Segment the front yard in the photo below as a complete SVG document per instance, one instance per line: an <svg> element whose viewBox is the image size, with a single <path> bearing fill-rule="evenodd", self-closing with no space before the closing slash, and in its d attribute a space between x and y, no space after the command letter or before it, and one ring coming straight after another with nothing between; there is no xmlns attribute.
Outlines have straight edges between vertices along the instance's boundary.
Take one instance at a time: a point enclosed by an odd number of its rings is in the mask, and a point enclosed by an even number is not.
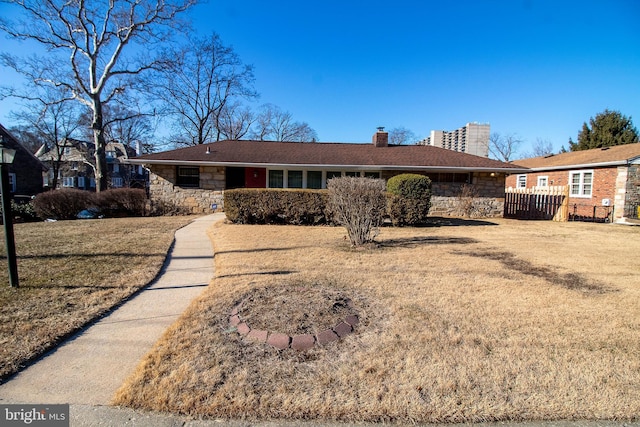
<svg viewBox="0 0 640 427"><path fill-rule="evenodd" d="M0 231L1 244L0 256L0 379L16 371L29 360L41 354L60 340L117 304L151 281L160 270L173 239L175 230L191 221L190 217L167 217L163 218L132 218L17 224L15 230L20 287L16 289L9 287L3 231Z"/></svg>
<svg viewBox="0 0 640 427"><path fill-rule="evenodd" d="M464 422L503 420L605 419L626 420L640 418L640 272L636 256L640 251L640 227L589 224L493 220L489 222L452 221L425 228L384 228L378 237L379 249L350 250L343 228L320 227L217 225L210 231L215 247L216 275L208 289L167 332L115 396L114 404L207 417L262 419L331 419L355 421ZM240 302L242 320L252 328L285 335L318 334L352 314L359 318L354 330L337 340L304 351L282 350L243 334L231 321L233 311Z"/></svg>

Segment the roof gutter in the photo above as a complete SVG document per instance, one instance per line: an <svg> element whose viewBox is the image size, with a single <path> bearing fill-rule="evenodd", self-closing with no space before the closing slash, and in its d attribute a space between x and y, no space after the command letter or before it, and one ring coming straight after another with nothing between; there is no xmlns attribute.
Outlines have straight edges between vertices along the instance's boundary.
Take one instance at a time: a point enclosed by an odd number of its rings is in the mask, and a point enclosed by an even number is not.
<svg viewBox="0 0 640 427"><path fill-rule="evenodd" d="M566 165L547 167L535 167L529 168L529 171L535 172L548 171L560 170L573 169L585 169L601 167L622 166L628 165L630 162L630 160L619 160L615 161L574 165Z"/></svg>
<svg viewBox="0 0 640 427"><path fill-rule="evenodd" d="M359 165L337 164L295 164L261 163L225 162L199 161L159 160L133 158L128 158L123 163L138 165L161 165L184 166L199 166L248 167L274 169L276 168L287 169L332 170L331 169L343 170L345 169L365 171L395 170L416 171L432 170L456 172L491 172L514 173L524 173L532 171L525 167L511 168L466 167L444 166L408 166L386 165Z"/></svg>

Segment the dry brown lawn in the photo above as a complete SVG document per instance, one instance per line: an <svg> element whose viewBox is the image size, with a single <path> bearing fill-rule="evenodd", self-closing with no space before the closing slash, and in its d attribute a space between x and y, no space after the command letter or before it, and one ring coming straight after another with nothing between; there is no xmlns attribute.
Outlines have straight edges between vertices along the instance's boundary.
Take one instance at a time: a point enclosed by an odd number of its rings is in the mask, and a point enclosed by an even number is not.
<svg viewBox="0 0 640 427"><path fill-rule="evenodd" d="M0 379L16 371L26 362L41 354L63 338L116 305L152 280L162 266L176 229L192 221L190 217L169 217L165 218L132 218L17 224L15 230L20 288L9 288L4 236L1 231L0 271Z"/></svg>
<svg viewBox="0 0 640 427"><path fill-rule="evenodd" d="M575 223L496 221L489 223L466 221L441 221L437 226L422 228L384 228L378 238L379 248L350 250L342 227L246 226L219 223L210 230L216 253L216 275L208 289L167 332L115 396L114 404L209 417L260 419L324 419L358 421L445 422L576 419L638 420L640 413L640 271L636 257L640 250L640 227ZM241 336L229 323L229 312L239 301L247 301L246 322L286 334L322 330L344 315L331 302L348 298L361 320L354 333L332 343L306 351L280 350Z"/></svg>

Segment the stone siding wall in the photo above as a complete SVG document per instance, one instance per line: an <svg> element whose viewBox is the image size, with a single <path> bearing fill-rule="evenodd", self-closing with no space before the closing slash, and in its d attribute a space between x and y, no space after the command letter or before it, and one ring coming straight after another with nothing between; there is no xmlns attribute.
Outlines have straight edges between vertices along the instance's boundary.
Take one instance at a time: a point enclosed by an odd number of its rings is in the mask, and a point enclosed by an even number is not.
<svg viewBox="0 0 640 427"><path fill-rule="evenodd" d="M635 216L632 214L638 215L638 212L631 212L630 210L634 207L640 204L640 165L632 165L627 168L626 175L627 174L625 197L625 208L627 216Z"/></svg>
<svg viewBox="0 0 640 427"><path fill-rule="evenodd" d="M217 204L217 210L223 210L223 194L225 183L225 172L223 167L200 167L200 188L181 187L176 184L177 176L177 167L170 165L150 165L150 195L152 210L160 210L198 214L214 212L212 205Z"/></svg>
<svg viewBox="0 0 640 427"><path fill-rule="evenodd" d="M471 189L477 194L473 201L473 216L478 217L502 217L504 212L505 186L505 175L498 173L494 174L482 172L482 173L473 173ZM459 183L433 183L432 188L431 207L429 215L434 216L462 217L466 215L460 195L465 184ZM386 179L403 172L395 172L393 173L385 173L382 178Z"/></svg>
<svg viewBox="0 0 640 427"><path fill-rule="evenodd" d="M200 167L200 188L181 187L176 185L177 175L177 167L170 165L150 165L150 195L152 210L161 210L174 212L197 213L212 213L212 204L216 204L218 210L223 210L223 196L225 185L225 172L224 167ZM502 217L504 208L504 198L505 178L503 174L475 173L473 177L472 187L478 196L474 198L475 216L494 217ZM432 188L433 192L430 216L465 216L459 196L464 184L458 183L433 183ZM401 172L383 173L383 178L387 179Z"/></svg>

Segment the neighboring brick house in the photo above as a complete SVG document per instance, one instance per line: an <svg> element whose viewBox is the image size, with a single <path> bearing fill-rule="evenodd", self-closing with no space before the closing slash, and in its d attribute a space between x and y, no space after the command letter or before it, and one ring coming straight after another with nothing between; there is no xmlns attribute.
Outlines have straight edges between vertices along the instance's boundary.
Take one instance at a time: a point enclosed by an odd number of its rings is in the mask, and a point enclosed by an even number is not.
<svg viewBox="0 0 640 427"><path fill-rule="evenodd" d="M16 149L16 154L13 162L9 167L9 176L12 193L17 196L33 196L43 191L42 178L42 174L47 170L46 166L21 144L11 134L7 129L0 125L0 138L2 138L2 143L9 148Z"/></svg>
<svg viewBox="0 0 640 427"><path fill-rule="evenodd" d="M324 189L328 179L337 176L361 176L387 179L401 173L420 173L430 177L433 184L432 215L455 215L456 204L452 203L464 184L473 184L490 216L501 216L503 211L505 175L527 171L519 166L482 157L431 146L388 145L388 132L380 130L373 136L373 143L364 144L342 143L305 143L254 141L223 141L146 155L127 161L132 164L143 165L150 169L150 196L153 205L168 204L196 213L210 212L213 204L222 209L224 190L236 188L297 188Z"/></svg>
<svg viewBox="0 0 640 427"><path fill-rule="evenodd" d="M95 144L66 137L57 147L49 149L43 145L36 154L41 161L49 166L49 171L43 176L44 188L51 188L54 181L54 169L53 164L59 159L60 164L58 172L57 188L71 188L94 191L96 186L94 164ZM118 142L108 142L106 148L106 153L109 182L109 188L131 187L136 188L146 188L148 175L143 167L129 165L124 161L136 155L136 150Z"/></svg>
<svg viewBox="0 0 640 427"><path fill-rule="evenodd" d="M564 153L560 154L519 160L512 162L522 167L529 168L530 172L507 176L506 187L525 188L555 186L569 186L569 216L579 218L601 218L613 214L614 222L619 222L627 218L637 218L640 201L640 143L630 144Z"/></svg>

